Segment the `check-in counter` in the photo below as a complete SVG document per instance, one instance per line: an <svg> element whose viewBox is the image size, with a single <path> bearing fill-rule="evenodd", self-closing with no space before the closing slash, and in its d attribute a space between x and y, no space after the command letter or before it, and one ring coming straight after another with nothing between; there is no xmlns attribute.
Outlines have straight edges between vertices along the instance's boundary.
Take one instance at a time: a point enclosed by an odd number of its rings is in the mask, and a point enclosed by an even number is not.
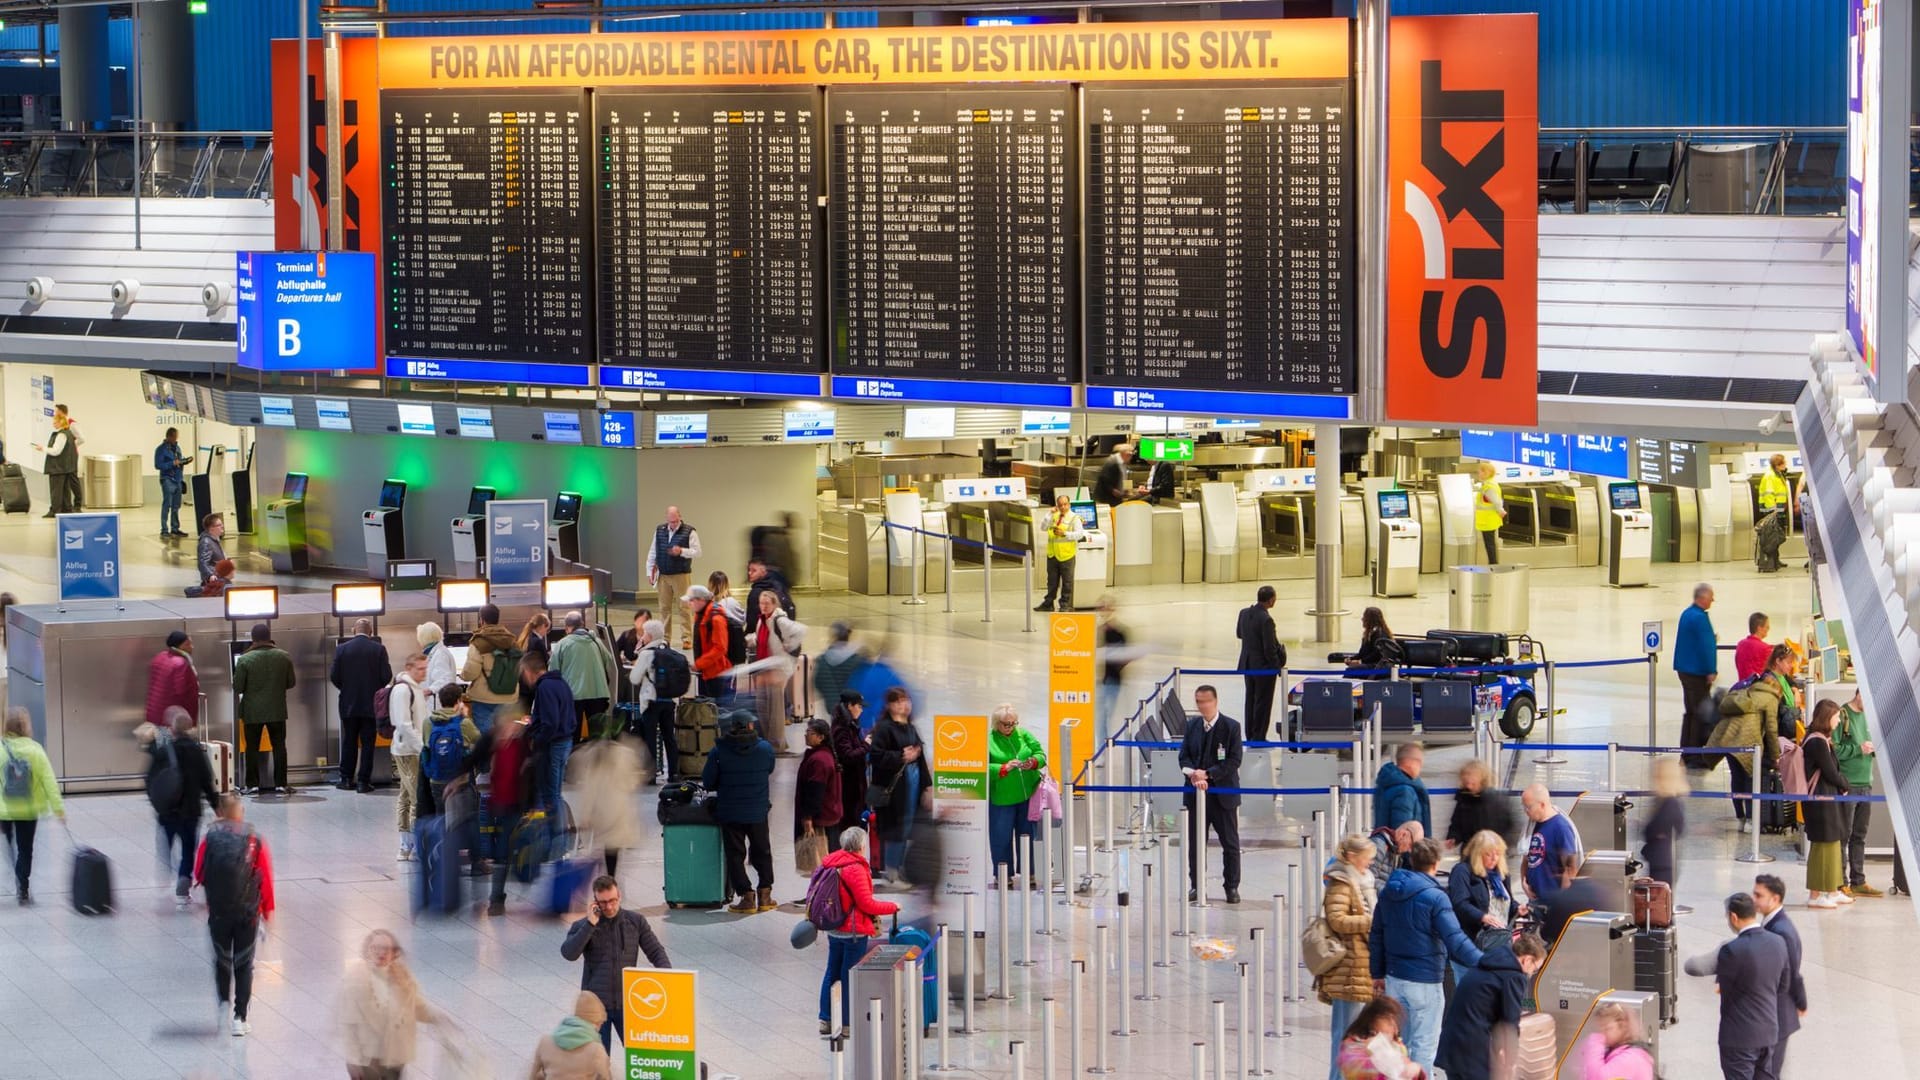
<svg viewBox="0 0 1920 1080"><path fill-rule="evenodd" d="M1729 505L1730 561L1745 562L1753 559L1754 547L1754 531L1756 524L1754 497L1751 483L1745 477L1731 477L1728 482L1729 488Z"/></svg>
<svg viewBox="0 0 1920 1080"><path fill-rule="evenodd" d="M980 568L985 562L983 544L996 543L993 533L988 503L956 503L949 506L948 521L953 535L975 543L954 543L954 562L956 567Z"/></svg>
<svg viewBox="0 0 1920 1080"><path fill-rule="evenodd" d="M1045 555L1038 542L1039 524L1044 518L1045 510L1028 502L993 502L987 504L993 544L998 547L1033 554L1036 562L1044 565ZM1000 555L996 558L1012 558L1016 556Z"/></svg>
<svg viewBox="0 0 1920 1080"><path fill-rule="evenodd" d="M1150 584L1175 584L1183 582L1186 559L1183 511L1179 506L1164 504L1152 507L1151 519L1152 557L1150 572Z"/></svg>
<svg viewBox="0 0 1920 1080"><path fill-rule="evenodd" d="M1700 561L1700 517L1699 504L1693 489L1662 485L1648 485L1650 508L1654 516L1654 562L1690 563Z"/></svg>
<svg viewBox="0 0 1920 1080"><path fill-rule="evenodd" d="M1563 567L1599 565L1601 523L1597 496L1590 488L1570 489L1563 484L1507 485L1502 490L1508 517L1499 531L1504 558L1539 567Z"/></svg>
<svg viewBox="0 0 1920 1080"><path fill-rule="evenodd" d="M1186 584L1204 581L1205 545L1200 502L1194 501L1180 504L1178 508L1180 516L1182 560L1181 581Z"/></svg>
<svg viewBox="0 0 1920 1080"><path fill-rule="evenodd" d="M1201 520L1203 579L1208 582L1234 582L1240 580L1238 559L1239 529L1238 489L1236 485L1224 482L1210 482L1200 485L1199 515Z"/></svg>
<svg viewBox="0 0 1920 1080"><path fill-rule="evenodd" d="M917 490L889 491L884 498L887 522L887 593L895 595L916 595L921 586L914 578L923 573L924 554L929 542L925 534L923 498Z"/></svg>
<svg viewBox="0 0 1920 1080"><path fill-rule="evenodd" d="M1481 542L1474 527L1473 512L1475 496L1472 477L1458 473L1441 475L1436 478L1439 520L1430 529L1440 537L1442 548L1441 567L1447 567L1475 563L1481 560ZM1430 528L1423 519L1423 529Z"/></svg>
<svg viewBox="0 0 1920 1080"><path fill-rule="evenodd" d="M878 508L855 507L835 507L821 510L817 560L822 588L831 588L837 575L844 575L845 589L863 595L886 595L888 582L886 530L883 525L884 515Z"/></svg>
<svg viewBox="0 0 1920 1080"><path fill-rule="evenodd" d="M1239 580L1259 581L1314 577L1318 526L1316 506L1317 493L1241 494L1238 498L1237 556ZM1341 495L1340 499L1341 547L1341 574L1346 578L1366 575L1368 546L1365 539L1365 514L1360 495Z"/></svg>
<svg viewBox="0 0 1920 1080"><path fill-rule="evenodd" d="M1415 490L1413 494L1413 508L1415 519L1421 524L1421 543L1419 573L1441 573L1445 548L1441 516L1439 492L1432 490Z"/></svg>
<svg viewBox="0 0 1920 1080"><path fill-rule="evenodd" d="M1701 562L1727 562L1733 558L1733 490L1727 477L1725 464L1715 464L1710 466L1713 483L1710 487L1695 490L1700 531L1699 544L1699 558Z"/></svg>
<svg viewBox="0 0 1920 1080"><path fill-rule="evenodd" d="M1154 548L1154 507L1143 501L1129 500L1113 508L1112 551L1112 584L1119 586L1151 584L1153 580Z"/></svg>

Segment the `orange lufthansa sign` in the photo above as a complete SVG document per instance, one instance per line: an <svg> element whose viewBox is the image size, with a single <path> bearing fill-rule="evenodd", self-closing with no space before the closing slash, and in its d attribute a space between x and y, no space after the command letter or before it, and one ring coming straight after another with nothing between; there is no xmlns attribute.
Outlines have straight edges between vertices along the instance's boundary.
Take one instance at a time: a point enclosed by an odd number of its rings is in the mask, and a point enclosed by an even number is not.
<svg viewBox="0 0 1920 1080"><path fill-rule="evenodd" d="M1537 421L1537 16L1525 15L1400 17L1390 21L1387 339L1385 410L1388 421L1531 426Z"/></svg>
<svg viewBox="0 0 1920 1080"><path fill-rule="evenodd" d="M1155 24L1062 24L1015 27L945 27L466 38L385 38L380 45L380 86L389 89L463 89L506 87L789 85L793 84L1099 81L1292 78L1346 78L1350 76L1348 22L1339 18Z"/></svg>

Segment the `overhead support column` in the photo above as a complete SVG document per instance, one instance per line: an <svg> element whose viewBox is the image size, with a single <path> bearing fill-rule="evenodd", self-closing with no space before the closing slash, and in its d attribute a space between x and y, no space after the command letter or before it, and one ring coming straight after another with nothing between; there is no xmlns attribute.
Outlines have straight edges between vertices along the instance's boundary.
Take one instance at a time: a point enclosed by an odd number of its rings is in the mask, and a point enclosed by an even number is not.
<svg viewBox="0 0 1920 1080"><path fill-rule="evenodd" d="M1384 418L1387 324L1387 241L1391 196L1388 190L1388 93L1390 0L1356 0L1357 30L1355 52L1358 123L1356 146L1357 214L1357 265L1355 354L1357 371L1356 417L1376 424Z"/></svg>
<svg viewBox="0 0 1920 1080"><path fill-rule="evenodd" d="M194 65L195 57L193 28L187 0L141 0L139 26L141 113L147 131L191 131L195 121Z"/></svg>
<svg viewBox="0 0 1920 1080"><path fill-rule="evenodd" d="M1315 603L1311 613L1315 618L1315 641L1330 642L1339 640L1341 618L1349 613L1341 608L1342 539L1340 506L1341 490L1339 460L1340 426L1332 424L1318 424L1313 429L1315 445Z"/></svg>
<svg viewBox="0 0 1920 1080"><path fill-rule="evenodd" d="M62 129L86 132L104 127L111 118L111 73L108 54L108 8L104 5L61 7L58 12L59 38L58 56L62 105Z"/></svg>

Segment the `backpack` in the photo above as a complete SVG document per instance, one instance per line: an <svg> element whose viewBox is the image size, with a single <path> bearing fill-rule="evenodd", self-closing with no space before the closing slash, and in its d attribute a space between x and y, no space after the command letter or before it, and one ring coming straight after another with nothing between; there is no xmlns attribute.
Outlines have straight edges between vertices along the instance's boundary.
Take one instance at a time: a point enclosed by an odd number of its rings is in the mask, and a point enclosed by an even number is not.
<svg viewBox="0 0 1920 1080"><path fill-rule="evenodd" d="M0 739L0 752L4 753L6 759L4 765L0 767L0 795L9 800L24 800L31 797L33 788L32 767L29 758L17 756L5 744L4 739Z"/></svg>
<svg viewBox="0 0 1920 1080"><path fill-rule="evenodd" d="M722 611L717 621L727 636L725 652L730 663L736 665L744 664L746 660L746 635L743 623L736 623Z"/></svg>
<svg viewBox="0 0 1920 1080"><path fill-rule="evenodd" d="M373 697L374 716L380 736L391 739L395 731L391 718L391 695L398 681L397 677L376 691Z"/></svg>
<svg viewBox="0 0 1920 1080"><path fill-rule="evenodd" d="M692 684L691 667L685 655L663 644L654 650L653 667L653 680L656 699L661 700L679 699L688 692Z"/></svg>
<svg viewBox="0 0 1920 1080"><path fill-rule="evenodd" d="M162 736L153 749L159 767L149 774L147 785L147 795L154 810L160 815L171 815L179 812L185 791L185 780L179 764L173 738Z"/></svg>
<svg viewBox="0 0 1920 1080"><path fill-rule="evenodd" d="M465 747L460 718L457 713L442 721L437 721L432 724L421 766L430 781L446 783L458 776L465 751Z"/></svg>
<svg viewBox="0 0 1920 1080"><path fill-rule="evenodd" d="M1813 794L1805 766L1804 742L1794 743L1783 740L1777 764L1783 794L1804 796Z"/></svg>
<svg viewBox="0 0 1920 1080"><path fill-rule="evenodd" d="M253 856L258 841L250 828L219 826L209 830L204 841L201 875L210 914L224 916L251 915L257 913L260 901L260 886Z"/></svg>
<svg viewBox="0 0 1920 1080"><path fill-rule="evenodd" d="M837 932L845 925L848 915L848 906L840 869L836 866L822 865L813 872L809 882L806 897L807 921L822 932Z"/></svg>
<svg viewBox="0 0 1920 1080"><path fill-rule="evenodd" d="M497 695L512 695L518 693L518 669L525 652L516 646L509 646L505 651L496 648L492 651L493 661L486 675L486 683L489 691Z"/></svg>

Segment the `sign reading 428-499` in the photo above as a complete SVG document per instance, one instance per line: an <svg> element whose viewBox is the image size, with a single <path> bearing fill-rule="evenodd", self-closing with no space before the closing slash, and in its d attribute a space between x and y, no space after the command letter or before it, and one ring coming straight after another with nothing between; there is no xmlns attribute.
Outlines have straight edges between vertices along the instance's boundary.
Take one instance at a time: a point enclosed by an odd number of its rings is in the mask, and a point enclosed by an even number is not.
<svg viewBox="0 0 1920 1080"><path fill-rule="evenodd" d="M267 371L367 370L378 366L378 300L375 282L376 256L369 252L239 252L236 269L236 337L239 365Z"/></svg>

